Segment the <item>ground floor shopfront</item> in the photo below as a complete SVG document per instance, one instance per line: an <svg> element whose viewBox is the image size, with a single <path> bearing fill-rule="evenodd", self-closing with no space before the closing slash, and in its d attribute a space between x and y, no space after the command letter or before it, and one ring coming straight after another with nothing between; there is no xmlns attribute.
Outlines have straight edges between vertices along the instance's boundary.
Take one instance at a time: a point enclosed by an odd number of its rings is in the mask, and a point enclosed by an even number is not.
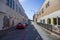
<svg viewBox="0 0 60 40"><path fill-rule="evenodd" d="M17 15L15 14L14 15L12 13L10 14L9 13L7 14L7 13L0 12L0 30L8 29L9 28L16 25L19 22L23 21L23 20L26 20L23 17L19 16L19 14L17 14ZM15 15L16 15L16 16ZM18 15L18 16L17 15Z"/></svg>
<svg viewBox="0 0 60 40"><path fill-rule="evenodd" d="M52 25L54 30L56 30L60 32L60 10L58 11L56 11L48 15L42 17L38 19L37 18L37 22L45 24Z"/></svg>
<svg viewBox="0 0 60 40"><path fill-rule="evenodd" d="M10 17L4 14L5 13L0 13L0 30L6 29L12 25L14 25L14 21L11 17L9 18Z"/></svg>

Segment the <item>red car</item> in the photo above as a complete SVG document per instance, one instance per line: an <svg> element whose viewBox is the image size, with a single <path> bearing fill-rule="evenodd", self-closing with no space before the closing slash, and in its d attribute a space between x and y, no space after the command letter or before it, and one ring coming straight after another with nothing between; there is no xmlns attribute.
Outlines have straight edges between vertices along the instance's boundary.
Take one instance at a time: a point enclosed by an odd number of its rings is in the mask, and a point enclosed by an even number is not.
<svg viewBox="0 0 60 40"><path fill-rule="evenodd" d="M25 23L18 23L16 26L17 29L21 29L26 27Z"/></svg>

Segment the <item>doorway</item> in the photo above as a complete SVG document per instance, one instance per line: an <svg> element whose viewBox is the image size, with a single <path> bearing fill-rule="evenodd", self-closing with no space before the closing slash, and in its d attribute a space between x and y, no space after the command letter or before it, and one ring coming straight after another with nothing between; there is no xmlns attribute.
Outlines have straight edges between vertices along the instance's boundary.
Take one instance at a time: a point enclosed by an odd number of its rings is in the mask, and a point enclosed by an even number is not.
<svg viewBox="0 0 60 40"><path fill-rule="evenodd" d="M9 27L10 25L10 21L7 16L4 16L3 21L3 29L5 29Z"/></svg>

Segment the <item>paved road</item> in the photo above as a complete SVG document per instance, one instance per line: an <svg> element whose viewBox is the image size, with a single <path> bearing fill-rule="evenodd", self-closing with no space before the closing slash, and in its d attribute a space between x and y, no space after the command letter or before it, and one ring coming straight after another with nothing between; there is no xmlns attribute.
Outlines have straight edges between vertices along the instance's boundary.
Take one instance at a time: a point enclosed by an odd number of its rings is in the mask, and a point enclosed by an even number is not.
<svg viewBox="0 0 60 40"><path fill-rule="evenodd" d="M24 29L19 29L21 30L17 29L16 29L12 31L7 33L7 35L3 36L5 37L0 38L0 40L60 40L60 39L59 39L56 37L48 33L35 23L34 22L30 22L33 24L31 24Z"/></svg>
<svg viewBox="0 0 60 40"><path fill-rule="evenodd" d="M38 33L32 24L28 26L24 29L20 29L19 31L19 29L15 29L15 30L7 33L7 35L3 36L5 37L0 38L0 40L44 40L42 38Z"/></svg>

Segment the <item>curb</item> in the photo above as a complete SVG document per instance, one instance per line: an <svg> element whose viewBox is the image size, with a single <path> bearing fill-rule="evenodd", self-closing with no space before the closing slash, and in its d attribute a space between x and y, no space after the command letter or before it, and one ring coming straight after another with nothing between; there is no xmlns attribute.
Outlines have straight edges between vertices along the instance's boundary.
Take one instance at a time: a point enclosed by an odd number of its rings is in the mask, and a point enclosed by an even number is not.
<svg viewBox="0 0 60 40"><path fill-rule="evenodd" d="M7 31L8 30L0 30L0 38L1 38L6 35Z"/></svg>
<svg viewBox="0 0 60 40"><path fill-rule="evenodd" d="M60 36L44 28L40 26L43 30L47 32L56 37L60 39Z"/></svg>

